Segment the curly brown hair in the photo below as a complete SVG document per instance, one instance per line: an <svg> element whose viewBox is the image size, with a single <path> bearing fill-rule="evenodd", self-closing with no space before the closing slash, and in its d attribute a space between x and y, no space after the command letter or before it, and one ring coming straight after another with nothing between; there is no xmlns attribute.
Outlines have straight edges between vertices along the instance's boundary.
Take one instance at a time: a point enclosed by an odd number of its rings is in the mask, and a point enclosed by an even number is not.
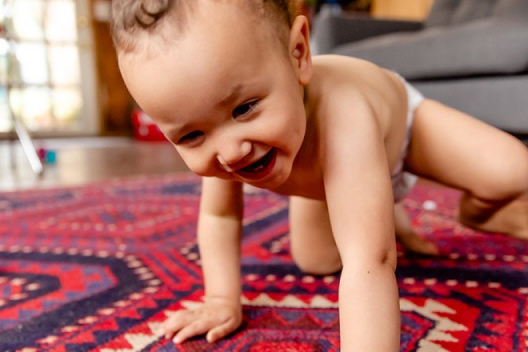
<svg viewBox="0 0 528 352"><path fill-rule="evenodd" d="M117 51L130 52L135 50L142 35L156 33L169 17L176 20L169 23L176 26L180 29L184 28L185 20L184 14L197 4L197 0L112 0L112 36L115 47ZM245 0L249 4L254 6L261 18L268 18L286 25L290 28L297 13L298 5L296 0Z"/></svg>

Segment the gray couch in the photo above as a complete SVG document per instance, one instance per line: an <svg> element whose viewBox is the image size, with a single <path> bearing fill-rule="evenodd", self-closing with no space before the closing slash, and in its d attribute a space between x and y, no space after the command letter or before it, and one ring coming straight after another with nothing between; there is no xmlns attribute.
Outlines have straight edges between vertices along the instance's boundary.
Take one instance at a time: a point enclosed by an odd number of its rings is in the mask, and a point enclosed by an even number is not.
<svg viewBox="0 0 528 352"><path fill-rule="evenodd" d="M336 53L365 59L400 73L425 95L468 113L480 119L507 131L523 134L528 134L528 0L435 0L429 16L423 23L376 19L371 17L323 11L314 17L312 42L315 53Z"/></svg>

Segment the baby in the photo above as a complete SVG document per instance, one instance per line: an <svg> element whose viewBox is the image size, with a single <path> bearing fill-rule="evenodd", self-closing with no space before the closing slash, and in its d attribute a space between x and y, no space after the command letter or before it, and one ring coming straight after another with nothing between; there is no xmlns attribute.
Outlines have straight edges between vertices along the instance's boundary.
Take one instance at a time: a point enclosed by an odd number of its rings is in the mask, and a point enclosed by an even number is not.
<svg viewBox="0 0 528 352"><path fill-rule="evenodd" d="M182 310L163 324L163 334L177 343L204 333L210 343L224 337L238 328L242 321L240 264L243 209L243 183L290 196L290 233L292 258L302 271L324 275L341 270L339 293L341 347L343 351L399 351L400 315L395 269L397 263L395 231L406 246L423 253L435 253L436 247L415 234L403 209L394 203L403 198L414 182L410 173L463 190L458 217L463 224L479 230L503 232L515 237L528 238L528 206L518 198L528 191L528 151L518 140L463 113L423 97L396 74L361 60L336 56L310 57L309 25L305 16L295 16L295 2L286 0L114 0L113 5L113 34L121 71L128 89L144 111L152 117L175 147L191 171L204 177L197 233L205 284L204 304L197 310Z"/></svg>

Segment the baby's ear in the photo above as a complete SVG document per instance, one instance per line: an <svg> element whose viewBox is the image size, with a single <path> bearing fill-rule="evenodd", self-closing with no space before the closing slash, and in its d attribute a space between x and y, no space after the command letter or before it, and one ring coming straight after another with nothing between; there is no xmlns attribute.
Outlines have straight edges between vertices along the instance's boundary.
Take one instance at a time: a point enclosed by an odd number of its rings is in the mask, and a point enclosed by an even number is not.
<svg viewBox="0 0 528 352"><path fill-rule="evenodd" d="M300 84L307 85L311 79L312 73L312 64L309 43L309 27L307 18L304 16L297 16L295 19L290 31L289 54L297 74L298 79Z"/></svg>

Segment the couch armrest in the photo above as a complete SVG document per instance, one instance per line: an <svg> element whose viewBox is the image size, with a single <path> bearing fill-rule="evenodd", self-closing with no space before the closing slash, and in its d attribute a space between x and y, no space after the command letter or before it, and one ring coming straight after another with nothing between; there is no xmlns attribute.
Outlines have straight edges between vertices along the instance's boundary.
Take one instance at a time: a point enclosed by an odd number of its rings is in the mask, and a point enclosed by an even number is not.
<svg viewBox="0 0 528 352"><path fill-rule="evenodd" d="M312 43L314 47L315 54L321 54L330 53L335 47L339 45L389 33L407 31L415 31L423 28L423 22L404 21L383 19L377 19L373 17L349 14L334 14L321 12L314 18L313 27Z"/></svg>

